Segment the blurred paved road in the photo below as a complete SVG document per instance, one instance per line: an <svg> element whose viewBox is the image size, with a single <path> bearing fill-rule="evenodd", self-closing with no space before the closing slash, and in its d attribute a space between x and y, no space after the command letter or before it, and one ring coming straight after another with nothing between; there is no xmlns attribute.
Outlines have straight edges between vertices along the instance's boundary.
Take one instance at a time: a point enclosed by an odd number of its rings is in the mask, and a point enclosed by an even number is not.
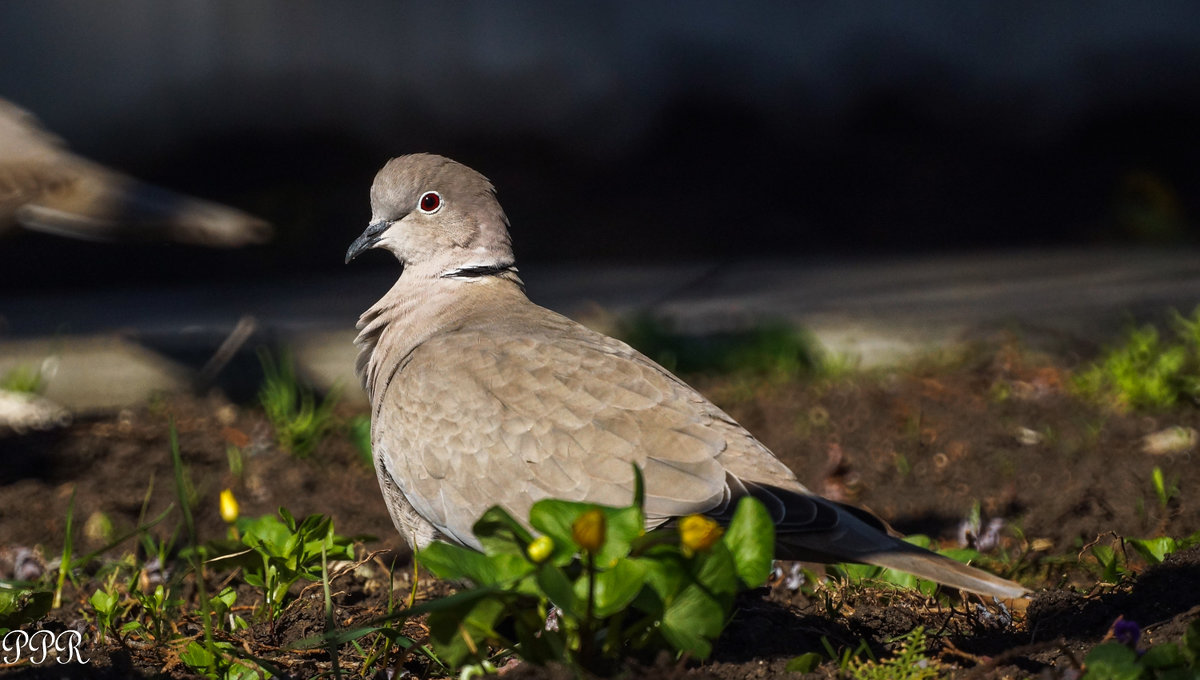
<svg viewBox="0 0 1200 680"><path fill-rule="evenodd" d="M1169 306L1188 312L1200 302L1200 251L1181 249L1150 251L1096 250L1024 251L851 260L765 260L658 265L530 264L521 270L532 299L551 308L602 323L605 315L646 311L673 320L681 330L698 334L747 326L769 319L783 319L807 328L831 352L856 356L866 366L893 363L979 334L1017 328L1030 343L1103 343L1132 318L1159 318ZM351 340L356 316L390 287L397 270L348 268L346 275L234 285L197 285L155 290L102 290L69 294L0 293L0 376L14 365L56 356L58 367L46 396L79 411L111 408L144 399L148 390L182 388L245 314L259 322L251 347L264 340L294 346L301 368L321 385L342 381L356 397Z"/></svg>

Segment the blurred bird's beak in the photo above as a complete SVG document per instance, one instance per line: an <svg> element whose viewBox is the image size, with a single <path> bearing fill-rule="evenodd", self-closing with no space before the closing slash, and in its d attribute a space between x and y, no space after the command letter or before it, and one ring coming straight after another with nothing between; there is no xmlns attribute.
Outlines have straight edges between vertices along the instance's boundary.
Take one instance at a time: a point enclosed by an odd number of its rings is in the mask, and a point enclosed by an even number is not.
<svg viewBox="0 0 1200 680"><path fill-rule="evenodd" d="M365 230L350 246L346 253L345 264L349 263L363 252L374 247L378 244L382 237L383 232L391 225L391 222L382 220L370 224Z"/></svg>

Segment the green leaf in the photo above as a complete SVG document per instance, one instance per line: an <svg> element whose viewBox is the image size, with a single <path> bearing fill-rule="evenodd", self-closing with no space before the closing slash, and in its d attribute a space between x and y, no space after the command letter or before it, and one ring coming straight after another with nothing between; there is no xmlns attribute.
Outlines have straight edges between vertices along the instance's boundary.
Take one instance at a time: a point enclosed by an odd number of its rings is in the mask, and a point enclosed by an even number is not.
<svg viewBox="0 0 1200 680"><path fill-rule="evenodd" d="M649 590L658 595L664 606L659 630L670 645L680 651L685 651L699 658L705 658L711 651L711 641L720 634L732 605L739 582L733 558L723 543L719 542L708 551L686 561L677 554L659 553L652 557L644 557L636 559L646 570L645 577Z"/></svg>
<svg viewBox="0 0 1200 680"><path fill-rule="evenodd" d="M499 506L493 506L473 525L473 532L480 541L485 554L492 555L503 553L513 553L524 556L526 548L533 539L532 534L507 512Z"/></svg>
<svg viewBox="0 0 1200 680"><path fill-rule="evenodd" d="M277 511L290 532L295 531L297 524L294 516L286 508L281 506Z"/></svg>
<svg viewBox="0 0 1200 680"><path fill-rule="evenodd" d="M711 640L719 636L724 624L724 611L721 605L696 584L689 586L667 606L662 618L661 631L666 640L676 649L682 652L686 652L699 659L707 658L712 649Z"/></svg>
<svg viewBox="0 0 1200 680"><path fill-rule="evenodd" d="M645 533L645 519L642 510L634 505L626 508L602 508L608 521L607 539L603 548L596 556L596 563L603 568L613 564L619 559L628 555L633 541Z"/></svg>
<svg viewBox="0 0 1200 680"><path fill-rule="evenodd" d="M501 597L493 596L464 601L460 607L437 610L431 613L428 619L431 641L442 660L452 667L456 667L472 654L471 646L482 652L481 658L486 658L486 641L500 637L493 628L504 611L505 604Z"/></svg>
<svg viewBox="0 0 1200 680"><path fill-rule="evenodd" d="M1154 646L1147 650L1141 657L1140 662L1146 667L1152 669L1166 669L1187 666L1187 660L1180 646L1172 643L1167 643Z"/></svg>
<svg viewBox="0 0 1200 680"><path fill-rule="evenodd" d="M188 645L184 652L180 653L180 660L189 667L196 670L206 671L212 668L215 664L215 657L203 645L195 641L191 641Z"/></svg>
<svg viewBox="0 0 1200 680"><path fill-rule="evenodd" d="M520 658L529 662L541 665L554 661L561 662L568 657L565 626L560 627L559 631L547 630L544 610L537 607L520 608L514 612L514 623Z"/></svg>
<svg viewBox="0 0 1200 680"><path fill-rule="evenodd" d="M657 552L634 559L644 567L646 585L655 593L664 604L669 604L683 588L690 578L682 557L677 551L667 552Z"/></svg>
<svg viewBox="0 0 1200 680"><path fill-rule="evenodd" d="M748 496L740 500L728 528L721 539L733 557L738 577L747 588L759 587L765 583L770 574L774 557L774 523L762 502Z"/></svg>
<svg viewBox="0 0 1200 680"><path fill-rule="evenodd" d="M634 478L634 493L632 502L632 506L644 510L645 502L644 477L640 468L636 463L632 463Z"/></svg>
<svg viewBox="0 0 1200 680"><path fill-rule="evenodd" d="M585 599L578 597L572 584L560 568L551 564L546 564L537 571L536 582L550 601L568 615L577 618L585 617Z"/></svg>
<svg viewBox="0 0 1200 680"><path fill-rule="evenodd" d="M577 552L571 532L572 524L585 512L592 509L598 509L604 514L606 522L606 536L604 545L595 556L596 563L603 567L613 564L618 558L626 556L630 550L631 542L645 532L645 522L643 512L636 506L620 508L553 499L544 499L534 504L530 512L530 524L537 530L551 537L555 544L552 562L563 567Z"/></svg>
<svg viewBox="0 0 1200 680"><path fill-rule="evenodd" d="M730 609L740 584L734 559L723 543L717 543L709 551L696 555L692 561L692 572L695 580L710 592L726 609Z"/></svg>
<svg viewBox="0 0 1200 680"><path fill-rule="evenodd" d="M1101 680L1138 680L1142 670L1135 652L1122 644L1113 642L1099 645L1090 652L1085 659L1086 677Z"/></svg>
<svg viewBox="0 0 1200 680"><path fill-rule="evenodd" d="M819 666L823 659L820 654L813 652L809 652L793 658L788 661L785 667L785 671L799 673L808 673L812 672Z"/></svg>
<svg viewBox="0 0 1200 680"><path fill-rule="evenodd" d="M1160 564L1166 556L1178 549L1178 545L1176 540L1166 536L1149 539L1135 539L1127 541L1142 558L1152 565Z"/></svg>
<svg viewBox="0 0 1200 680"><path fill-rule="evenodd" d="M0 628L7 629L14 629L42 618L52 608L54 592L49 591L42 591L25 588L14 589L0 588Z"/></svg>
<svg viewBox="0 0 1200 680"><path fill-rule="evenodd" d="M489 557L493 571L491 575L493 584L511 584L534 572L537 567L522 554L508 553L502 553Z"/></svg>
<svg viewBox="0 0 1200 680"><path fill-rule="evenodd" d="M1105 545L1095 545L1090 548L1090 551L1097 561L1100 567L1100 580L1109 583L1115 583L1119 581L1122 570L1119 557L1115 550L1111 546Z"/></svg>
<svg viewBox="0 0 1200 680"><path fill-rule="evenodd" d="M910 573L895 570L888 568L884 568L875 578L879 581L902 588L916 588L918 585L918 578Z"/></svg>
<svg viewBox="0 0 1200 680"><path fill-rule="evenodd" d="M562 566L569 562L577 552L572 535L572 525L582 513L597 506L589 504L553 499L545 499L535 503L530 510L530 523L535 529L551 538L554 543L554 552L551 559L555 564Z"/></svg>
<svg viewBox="0 0 1200 680"><path fill-rule="evenodd" d="M460 579L465 578L480 586L508 582L533 571L534 566L520 555L505 553L489 556L467 548L436 541L417 553L417 560L435 575L444 579Z"/></svg>
<svg viewBox="0 0 1200 680"><path fill-rule="evenodd" d="M949 549L938 550L937 553L944 556L959 562L966 564L976 561L981 557L980 553L976 550L968 548L947 548Z"/></svg>
<svg viewBox="0 0 1200 680"><path fill-rule="evenodd" d="M836 565L836 570L841 572L848 581L858 581L877 578L884 569L873 565L854 563L840 563Z"/></svg>
<svg viewBox="0 0 1200 680"><path fill-rule="evenodd" d="M902 540L907 543L926 549L930 549L932 541L929 536L922 534L912 534L904 537Z"/></svg>
<svg viewBox="0 0 1200 680"><path fill-rule="evenodd" d="M627 607L637 596L646 583L646 569L640 563L630 559L624 558L618 560L614 566L597 573L595 583L594 617L606 618ZM587 582L586 575L577 580L575 587L575 596L586 602Z"/></svg>
<svg viewBox="0 0 1200 680"><path fill-rule="evenodd" d="M1192 622L1184 633L1181 646L1182 651L1192 665L1200 665L1200 619Z"/></svg>
<svg viewBox="0 0 1200 680"><path fill-rule="evenodd" d="M271 515L264 515L256 518L240 517L236 523L246 545L256 549L261 548L271 555L284 555L282 548L286 543L294 530L286 523ZM281 514L286 513L286 509L280 509Z"/></svg>
<svg viewBox="0 0 1200 680"><path fill-rule="evenodd" d="M93 593L88 601L97 612L107 615L113 612L118 599L117 593L99 589Z"/></svg>

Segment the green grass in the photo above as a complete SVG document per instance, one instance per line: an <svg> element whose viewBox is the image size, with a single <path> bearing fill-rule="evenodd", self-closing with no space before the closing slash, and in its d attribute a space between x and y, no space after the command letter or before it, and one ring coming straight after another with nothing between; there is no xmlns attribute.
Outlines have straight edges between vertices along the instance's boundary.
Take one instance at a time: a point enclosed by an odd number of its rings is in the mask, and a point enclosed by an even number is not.
<svg viewBox="0 0 1200 680"><path fill-rule="evenodd" d="M1106 403L1121 409L1144 410L1161 410L1200 399L1200 307L1188 318L1176 312L1171 313L1172 335L1164 339L1154 325L1147 325L1127 330L1121 342L1105 351L1098 360L1075 375L1072 384L1077 394L1089 399Z"/></svg>
<svg viewBox="0 0 1200 680"><path fill-rule="evenodd" d="M0 379L0 390L31 394L39 394L45 387L44 378L40 367L28 364L20 364L8 370Z"/></svg>
<svg viewBox="0 0 1200 680"><path fill-rule="evenodd" d="M264 350L258 353L265 378L259 392L259 401L275 432L277 445L283 450L298 457L307 457L326 436L334 430L335 423L333 411L337 401L336 391L331 391L319 403L311 388L299 382L291 356L285 351L277 359Z"/></svg>
<svg viewBox="0 0 1200 680"><path fill-rule="evenodd" d="M265 621L273 622L296 598L288 590L299 579L329 584L328 558L354 559L352 540L336 535L330 517L314 514L298 522L282 507L278 517L236 518L240 539L221 542L201 542L189 497L192 486L173 425L169 429L177 502L168 511L176 510L186 544L176 551L168 541L155 541L142 560L131 554L97 572L98 587L84 593L83 616L94 625L97 640L113 639L122 646L152 647L177 658L194 673L220 680L267 677L269 672L279 675L269 662L247 656L246 646L232 642L249 625L238 612L250 606L238 607L238 583L258 588L259 600L254 608ZM66 575L94 558L97 552L74 561L69 540L73 503L68 506L68 540L63 552L63 568L59 571L57 591L61 592ZM165 579L151 586L144 579L153 563ZM208 577L223 577L223 587L209 597ZM145 540L150 525L142 525L119 540L141 534Z"/></svg>

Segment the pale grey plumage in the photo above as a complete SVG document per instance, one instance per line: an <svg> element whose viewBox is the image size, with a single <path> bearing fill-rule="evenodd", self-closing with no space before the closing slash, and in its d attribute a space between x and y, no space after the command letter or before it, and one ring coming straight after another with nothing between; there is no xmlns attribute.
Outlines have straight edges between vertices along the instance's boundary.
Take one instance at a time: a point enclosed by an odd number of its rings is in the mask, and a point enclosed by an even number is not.
<svg viewBox="0 0 1200 680"><path fill-rule="evenodd" d="M372 188L372 223L347 252L347 261L373 246L388 249L404 268L395 285L360 318L358 370L372 402L372 443L380 484L397 529L417 548L439 538L479 548L470 528L486 508L497 503L523 519L535 500L552 497L617 505L628 503L633 491L632 461L645 475L648 523L652 528L682 514L699 513L725 518L735 501L748 493L764 501L777 521L780 557L825 561L854 560L894 567L971 591L1013 597L1025 592L1021 586L913 547L889 535L884 524L867 512L821 499L805 489L786 466L734 420L686 384L626 344L593 331L529 301L515 270L506 218L488 181L472 169L436 155L418 154L393 159L379 173Z"/></svg>
<svg viewBox="0 0 1200 680"><path fill-rule="evenodd" d="M0 99L0 233L18 225L27 229L80 239L101 241L118 240L169 241L215 247L237 247L267 241L272 228L264 221L228 207L170 192L141 182L70 153L58 139L40 127L31 113Z"/></svg>

